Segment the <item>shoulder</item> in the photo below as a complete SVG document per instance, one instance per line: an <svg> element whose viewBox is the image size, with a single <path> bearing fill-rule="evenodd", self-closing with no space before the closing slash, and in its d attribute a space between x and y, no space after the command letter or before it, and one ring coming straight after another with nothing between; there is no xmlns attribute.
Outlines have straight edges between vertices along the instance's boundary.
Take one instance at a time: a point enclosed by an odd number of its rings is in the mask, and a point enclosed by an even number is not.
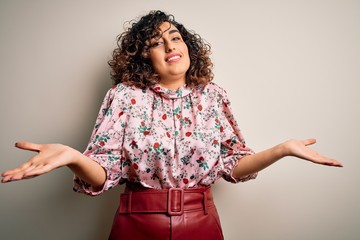
<svg viewBox="0 0 360 240"><path fill-rule="evenodd" d="M227 99L227 95L226 90L217 84L213 82L209 82L211 83L208 83L204 86L198 87L198 91L200 91L204 94L211 95L215 97L216 96L217 98L224 99L224 98Z"/></svg>
<svg viewBox="0 0 360 240"><path fill-rule="evenodd" d="M110 90L109 88L108 93L111 97L112 98L136 97L136 95L145 93L144 92L144 90L137 87L133 86L126 85L122 83L118 83L120 84L114 85Z"/></svg>

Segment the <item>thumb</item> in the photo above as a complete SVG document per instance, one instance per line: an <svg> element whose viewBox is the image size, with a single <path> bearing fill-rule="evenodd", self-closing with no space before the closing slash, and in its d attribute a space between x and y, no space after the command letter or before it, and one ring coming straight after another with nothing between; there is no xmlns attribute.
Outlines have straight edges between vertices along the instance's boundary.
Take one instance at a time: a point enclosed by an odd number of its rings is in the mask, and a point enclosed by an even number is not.
<svg viewBox="0 0 360 240"><path fill-rule="evenodd" d="M304 140L303 141L304 145L306 146L311 145L316 143L316 139L312 138Z"/></svg>
<svg viewBox="0 0 360 240"><path fill-rule="evenodd" d="M16 144L15 142L15 147L25 150L33 151L38 152L41 150L41 146L42 146L41 144L37 144L30 142L17 142Z"/></svg>

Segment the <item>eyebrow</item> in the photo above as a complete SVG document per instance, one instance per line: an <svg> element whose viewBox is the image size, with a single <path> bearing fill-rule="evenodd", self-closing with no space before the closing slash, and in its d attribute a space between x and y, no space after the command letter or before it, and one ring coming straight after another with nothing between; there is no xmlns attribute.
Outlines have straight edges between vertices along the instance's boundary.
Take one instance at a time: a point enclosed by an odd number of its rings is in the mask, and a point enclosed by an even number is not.
<svg viewBox="0 0 360 240"><path fill-rule="evenodd" d="M177 29L173 29L169 31L169 35L170 34L174 33L179 32Z"/></svg>
<svg viewBox="0 0 360 240"><path fill-rule="evenodd" d="M159 32L155 34L152 36L151 35L151 39L156 38L161 38L163 34L167 32L168 30L165 30L165 31L161 33ZM176 29L172 29L170 30L169 31L168 35L169 33L169 35L174 33L178 33L180 32Z"/></svg>

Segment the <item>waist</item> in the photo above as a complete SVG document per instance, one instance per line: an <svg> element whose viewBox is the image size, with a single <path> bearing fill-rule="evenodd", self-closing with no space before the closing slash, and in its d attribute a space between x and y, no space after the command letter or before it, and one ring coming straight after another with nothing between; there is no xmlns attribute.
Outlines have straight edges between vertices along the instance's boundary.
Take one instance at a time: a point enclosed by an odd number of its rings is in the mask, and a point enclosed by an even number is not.
<svg viewBox="0 0 360 240"><path fill-rule="evenodd" d="M196 211L203 210L206 215L208 207L214 207L213 196L210 186L206 187L183 189L178 188L162 189L153 189L141 187L134 188L131 186L127 186L124 193L120 194L120 203L119 212L120 214L143 213L165 213L170 216L181 215L185 212L190 211Z"/></svg>

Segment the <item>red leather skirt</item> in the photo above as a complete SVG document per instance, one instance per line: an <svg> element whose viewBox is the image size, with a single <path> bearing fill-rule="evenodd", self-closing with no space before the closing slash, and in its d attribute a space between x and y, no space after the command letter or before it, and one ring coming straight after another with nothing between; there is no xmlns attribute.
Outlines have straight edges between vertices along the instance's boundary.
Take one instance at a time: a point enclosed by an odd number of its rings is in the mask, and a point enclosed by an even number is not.
<svg viewBox="0 0 360 240"><path fill-rule="evenodd" d="M163 240L186 240L197 239L222 240L223 236L219 217L213 201L213 196L210 187L183 189L174 188L166 190L160 190L127 186L125 192L120 197L120 205L115 216L109 240L131 239L138 240L146 239Z"/></svg>

